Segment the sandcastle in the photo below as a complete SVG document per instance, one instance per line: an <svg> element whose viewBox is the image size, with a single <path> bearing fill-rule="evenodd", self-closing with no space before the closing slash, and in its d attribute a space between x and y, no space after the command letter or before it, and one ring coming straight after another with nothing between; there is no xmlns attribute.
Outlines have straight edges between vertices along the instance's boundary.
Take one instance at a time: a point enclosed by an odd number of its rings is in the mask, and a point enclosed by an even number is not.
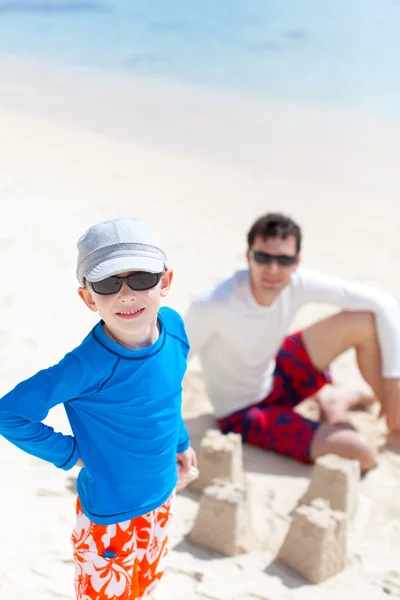
<svg viewBox="0 0 400 600"><path fill-rule="evenodd" d="M313 500L311 504L298 507L295 511L288 533L277 557L312 583L317 584L344 570L347 564L347 516L342 512L330 509L328 502L322 498Z"/></svg>
<svg viewBox="0 0 400 600"><path fill-rule="evenodd" d="M301 505L295 510L287 535L279 553L278 558L313 583L319 583L343 570L347 563L347 524L356 507L360 471L358 462L340 458L334 454L318 458L314 467L309 488L301 500ZM250 489L244 485L243 457L241 436L236 434L223 435L218 430L208 430L202 440L198 458L200 477L190 484L190 489L201 492L198 514L189 536L190 541L229 556L253 550L258 542L252 526L250 510Z"/></svg>
<svg viewBox="0 0 400 600"><path fill-rule="evenodd" d="M190 541L216 551L227 556L232 556L251 550L254 543L247 494L244 488L240 488L222 479L214 479L213 483L205 488L201 496L199 509L195 523L190 533Z"/></svg>
<svg viewBox="0 0 400 600"><path fill-rule="evenodd" d="M198 459L199 477L188 486L194 491L200 492L213 482L214 478L224 478L230 483L241 488L244 484L242 441L240 434L230 433L224 435L218 430L211 429L207 430L200 444Z"/></svg>
<svg viewBox="0 0 400 600"><path fill-rule="evenodd" d="M314 498L323 498L327 500L331 509L342 511L351 518L354 514L357 506L360 476L360 466L357 460L344 459L336 455L330 454L318 458L313 469L312 475L309 487L300 501L301 504L309 504Z"/></svg>
<svg viewBox="0 0 400 600"><path fill-rule="evenodd" d="M348 519L354 515L357 505L360 471L359 461L347 459L334 455L325 455L316 460L308 489L300 501L300 506L295 510L287 535L279 553L279 558L285 563L313 583L319 583L345 569L347 562L347 529Z"/></svg>
<svg viewBox="0 0 400 600"><path fill-rule="evenodd" d="M224 435L217 430L208 430L201 441L198 459L199 477L189 485L192 490L202 492L199 508L196 520L189 537L195 543L229 556L251 550L255 539L252 532L248 495L248 491L244 485L242 442L240 434L231 433Z"/></svg>

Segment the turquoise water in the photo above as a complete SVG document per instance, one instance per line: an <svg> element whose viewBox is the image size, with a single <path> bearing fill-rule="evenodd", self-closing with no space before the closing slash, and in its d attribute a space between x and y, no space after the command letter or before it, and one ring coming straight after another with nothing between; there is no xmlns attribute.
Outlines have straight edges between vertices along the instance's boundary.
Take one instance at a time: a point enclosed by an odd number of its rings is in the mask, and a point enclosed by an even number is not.
<svg viewBox="0 0 400 600"><path fill-rule="evenodd" d="M376 0L206 0L196 3L189 0L116 0L112 1L0 0L0 52L27 55L69 63L123 71L128 74L163 78L238 91L260 96L269 96L346 106L386 114L400 114L400 1Z"/></svg>

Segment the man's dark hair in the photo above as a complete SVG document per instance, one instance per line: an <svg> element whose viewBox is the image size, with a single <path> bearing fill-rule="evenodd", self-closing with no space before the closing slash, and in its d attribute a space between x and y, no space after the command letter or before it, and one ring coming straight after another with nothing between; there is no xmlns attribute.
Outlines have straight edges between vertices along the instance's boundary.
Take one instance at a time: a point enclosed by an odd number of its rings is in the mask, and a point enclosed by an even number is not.
<svg viewBox="0 0 400 600"><path fill-rule="evenodd" d="M280 213L268 213L258 218L251 227L247 235L248 247L252 248L255 239L258 235L264 239L280 237L278 238L286 239L290 236L294 236L296 240L296 250L298 254L301 249L302 234L299 226L290 218Z"/></svg>

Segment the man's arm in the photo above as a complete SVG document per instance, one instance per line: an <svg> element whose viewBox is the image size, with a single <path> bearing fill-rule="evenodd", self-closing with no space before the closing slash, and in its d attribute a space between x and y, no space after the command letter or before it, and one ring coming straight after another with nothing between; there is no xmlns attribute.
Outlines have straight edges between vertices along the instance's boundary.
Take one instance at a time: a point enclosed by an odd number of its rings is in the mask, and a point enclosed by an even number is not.
<svg viewBox="0 0 400 600"><path fill-rule="evenodd" d="M189 359L196 355L212 336L214 332L214 321L215 319L214 314L215 310L210 299L204 295L194 300L184 318L185 327L190 345Z"/></svg>
<svg viewBox="0 0 400 600"><path fill-rule="evenodd" d="M79 453L74 437L55 432L53 428L42 423L51 408L58 404L66 402L77 396L79 384L82 378L82 366L79 360L73 355L68 354L60 363L48 369L39 372L32 377L20 383L0 400L0 434L17 447L32 455L47 461L64 470L72 468L78 461Z"/></svg>
<svg viewBox="0 0 400 600"><path fill-rule="evenodd" d="M337 306L345 310L354 311L369 311L375 315L377 333L382 355L382 377L395 379L400 378L400 309L395 299L388 293L369 286L351 282L304 269L299 269L295 276L298 278L298 298L301 305L308 303L325 303Z"/></svg>

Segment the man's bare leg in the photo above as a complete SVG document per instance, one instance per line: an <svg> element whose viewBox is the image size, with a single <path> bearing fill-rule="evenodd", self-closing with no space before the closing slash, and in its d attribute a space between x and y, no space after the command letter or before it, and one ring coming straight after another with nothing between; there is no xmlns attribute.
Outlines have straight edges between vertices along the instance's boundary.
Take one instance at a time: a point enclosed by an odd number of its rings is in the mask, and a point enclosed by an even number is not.
<svg viewBox="0 0 400 600"><path fill-rule="evenodd" d="M370 442L349 423L345 422L333 424L323 422L317 431L313 440L311 448L311 458L314 460L320 456L328 454L335 454L344 458L354 459L360 462L361 471L366 471L372 468L376 464L377 458L377 452Z"/></svg>
<svg viewBox="0 0 400 600"><path fill-rule="evenodd" d="M376 333L374 316L367 312L341 312L317 323L304 330L303 339L312 362L320 370L326 369L334 359L350 348L355 348L359 369L365 381L369 384L378 400L382 397L383 382L381 366L381 355ZM313 459L328 453L333 453L346 458L353 458L359 460L362 470L367 470L375 464L377 456L376 451L364 436L358 433L352 425L347 422L346 412L362 400L365 394L348 390L335 391L334 386L325 386L318 394L316 399L320 404L322 423L314 438L310 454Z"/></svg>
<svg viewBox="0 0 400 600"><path fill-rule="evenodd" d="M329 367L332 362L343 353L351 348L355 349L358 366L362 376L372 389L377 400L381 401L383 390L383 384L381 360L381 355L377 337L374 316L368 312L351 312L343 311L320 321L305 329L303 333L303 340L311 360L318 369L322 371ZM349 393L349 404L357 401L354 392ZM360 392L360 399L364 394Z"/></svg>

